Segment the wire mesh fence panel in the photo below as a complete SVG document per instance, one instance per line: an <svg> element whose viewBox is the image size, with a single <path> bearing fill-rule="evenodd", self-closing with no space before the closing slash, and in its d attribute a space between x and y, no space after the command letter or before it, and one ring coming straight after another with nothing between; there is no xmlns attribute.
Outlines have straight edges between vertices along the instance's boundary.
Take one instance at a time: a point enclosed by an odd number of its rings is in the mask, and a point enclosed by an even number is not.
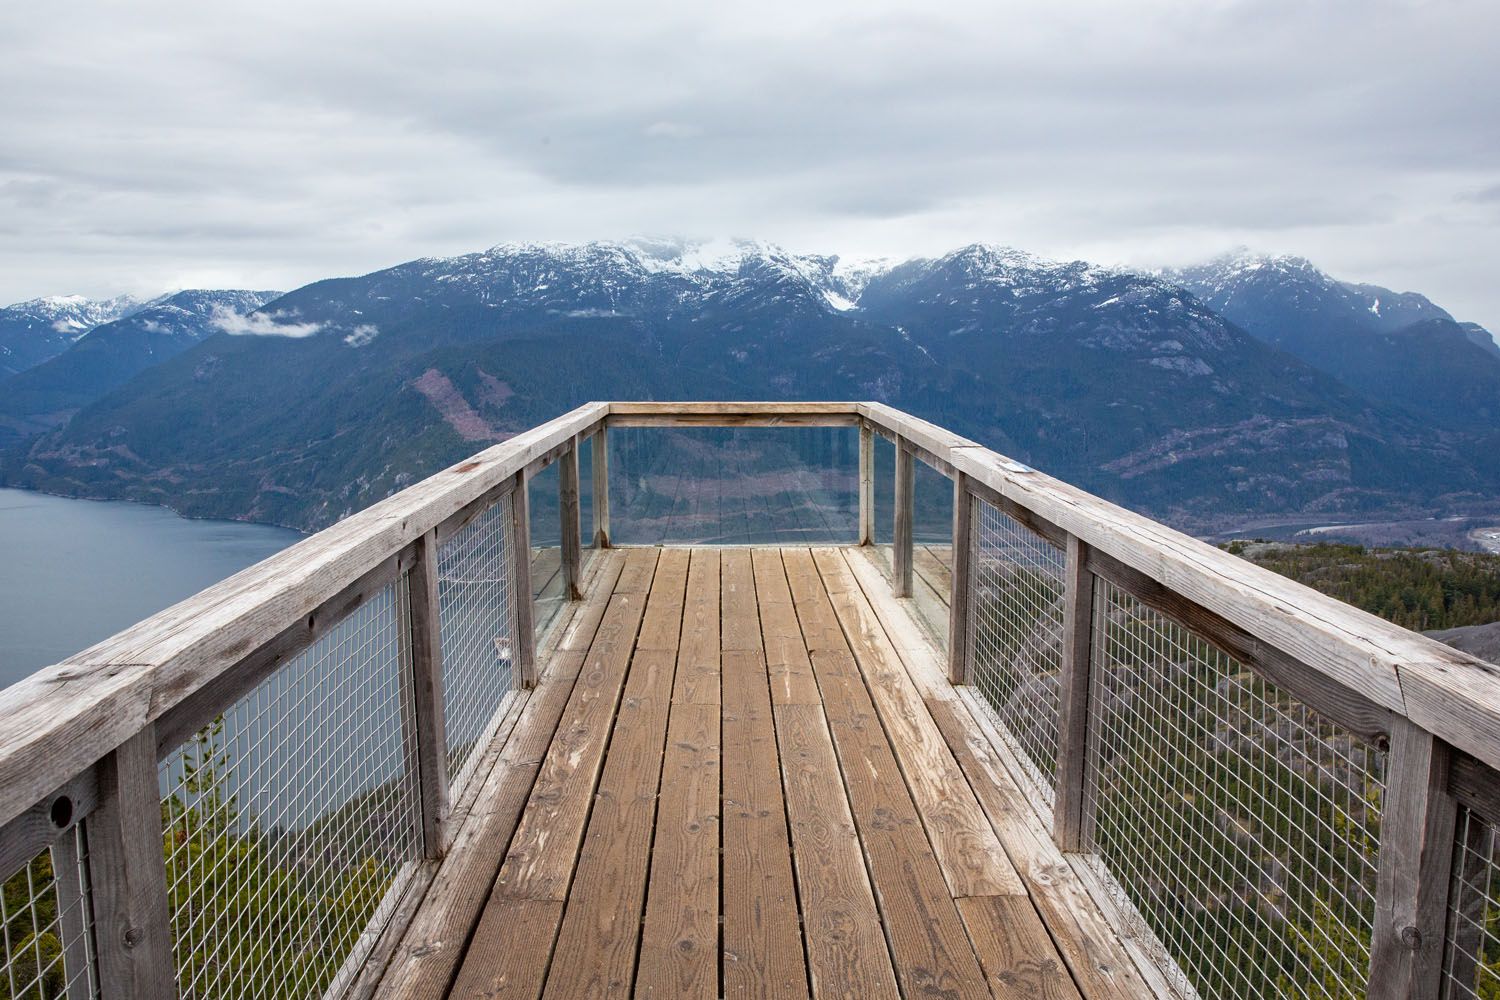
<svg viewBox="0 0 1500 1000"><path fill-rule="evenodd" d="M0 935L5 949L0 956L0 998L7 1000L52 1000L65 997L71 1000L85 1000L98 994L85 839L78 825L63 833L56 844L7 877L0 898Z"/></svg>
<svg viewBox="0 0 1500 1000"><path fill-rule="evenodd" d="M1457 820L1453 866L1449 898L1443 974L1443 996L1449 1000L1490 999L1500 997L1500 838L1497 827L1472 810L1460 807Z"/></svg>
<svg viewBox="0 0 1500 1000"><path fill-rule="evenodd" d="M160 764L167 876L180 995L185 1000L318 997L349 973L398 899L392 885L420 852L420 814L412 764L415 754L406 634L406 582L404 578L385 587Z"/></svg>
<svg viewBox="0 0 1500 1000"><path fill-rule="evenodd" d="M1115 901L1144 921L1161 950L1157 965L1182 978L1204 998L1362 998L1369 966L1385 754L1326 720L1184 628L1101 578L1096 589L1086 804L1101 872L1123 897Z"/></svg>
<svg viewBox="0 0 1500 1000"><path fill-rule="evenodd" d="M991 504L978 499L973 503L969 680L995 714L1002 735L1017 754L1033 792L1050 808L1054 798L1058 738L1059 684L1063 635L1064 552Z"/></svg>
<svg viewBox="0 0 1500 1000"><path fill-rule="evenodd" d="M473 751L487 741L512 690L514 641L512 499L508 494L443 544L438 553L439 602L448 769L455 789L467 778L466 765L478 757Z"/></svg>

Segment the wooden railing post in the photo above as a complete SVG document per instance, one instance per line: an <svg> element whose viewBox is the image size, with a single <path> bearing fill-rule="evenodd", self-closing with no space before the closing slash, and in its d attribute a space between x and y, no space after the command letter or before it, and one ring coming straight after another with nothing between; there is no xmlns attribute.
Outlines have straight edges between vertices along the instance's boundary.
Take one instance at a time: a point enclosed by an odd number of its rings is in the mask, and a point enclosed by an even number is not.
<svg viewBox="0 0 1500 1000"><path fill-rule="evenodd" d="M858 544L862 546L873 545L875 540L875 522L874 499L875 487L874 464L875 436L873 428L867 423L860 424L860 438L859 443Z"/></svg>
<svg viewBox="0 0 1500 1000"><path fill-rule="evenodd" d="M410 662L406 665L410 672L415 734L416 771L420 796L423 849L425 858L438 859L446 853L449 837L447 822L450 805L449 776L447 766L436 530L426 532L416 543L416 558L408 575Z"/></svg>
<svg viewBox="0 0 1500 1000"><path fill-rule="evenodd" d="M577 440L559 457L560 555L566 600L581 600L581 542L580 477Z"/></svg>
<svg viewBox="0 0 1500 1000"><path fill-rule="evenodd" d="M592 474L594 523L595 527L593 544L596 548L605 549L610 548L610 515L608 469L608 441L606 424L601 422L594 434L592 445Z"/></svg>
<svg viewBox="0 0 1500 1000"><path fill-rule="evenodd" d="M1085 852L1092 837L1085 815L1085 790L1088 743L1090 690L1093 655L1093 631L1094 575L1085 566L1087 547L1076 536L1068 535L1066 546L1063 639L1059 681L1058 749L1053 824L1054 839L1062 851Z"/></svg>
<svg viewBox="0 0 1500 1000"><path fill-rule="evenodd" d="M1397 720L1393 727L1382 808L1375 918L1367 996L1370 1000L1435 1000L1441 995L1443 950L1458 804L1448 790L1449 747L1441 740L1407 720Z"/></svg>
<svg viewBox="0 0 1500 1000"><path fill-rule="evenodd" d="M950 682L956 685L968 682L968 632L972 587L971 561L973 504L967 475L957 471L954 475L954 489L948 646L949 666L948 673Z"/></svg>
<svg viewBox="0 0 1500 1000"><path fill-rule="evenodd" d="M105 757L99 765L99 806L85 819L101 998L176 997L177 990L172 931L167 889L155 726L150 723Z"/></svg>
<svg viewBox="0 0 1500 1000"><path fill-rule="evenodd" d="M78 828L70 827L62 832L50 848L50 853L56 888L56 913L63 954L64 970L70 978L78 970L87 968L90 960L89 919L90 901L80 880L80 853L78 849Z"/></svg>
<svg viewBox="0 0 1500 1000"><path fill-rule="evenodd" d="M912 452L905 446L904 440L897 440L894 485L895 497L892 566L892 580L895 596L899 598L910 597L912 593L913 573L913 517L914 495L914 461Z"/></svg>
<svg viewBox="0 0 1500 1000"><path fill-rule="evenodd" d="M514 627L513 657L517 676L522 687L528 689L535 687L537 680L533 595L531 576L531 551L529 525L529 477L523 469L516 476L516 485L512 493L512 534L514 549L512 556Z"/></svg>

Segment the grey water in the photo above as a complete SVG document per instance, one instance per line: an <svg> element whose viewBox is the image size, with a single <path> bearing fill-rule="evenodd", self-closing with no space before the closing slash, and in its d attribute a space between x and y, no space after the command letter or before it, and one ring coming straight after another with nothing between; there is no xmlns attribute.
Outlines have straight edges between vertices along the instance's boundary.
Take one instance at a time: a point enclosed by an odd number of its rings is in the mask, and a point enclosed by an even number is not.
<svg viewBox="0 0 1500 1000"><path fill-rule="evenodd" d="M160 507L125 502L70 499L11 489L0 489L0 672L0 689L41 668L59 661L287 547L303 536L289 529L236 522L187 519Z"/></svg>

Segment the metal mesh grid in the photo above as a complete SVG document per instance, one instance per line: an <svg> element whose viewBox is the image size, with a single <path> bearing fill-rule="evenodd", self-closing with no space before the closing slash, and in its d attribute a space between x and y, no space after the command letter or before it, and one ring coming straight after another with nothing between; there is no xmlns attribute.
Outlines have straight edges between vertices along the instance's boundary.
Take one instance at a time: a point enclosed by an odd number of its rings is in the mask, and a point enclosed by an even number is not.
<svg viewBox="0 0 1500 1000"><path fill-rule="evenodd" d="M466 778L465 765L490 735L513 688L514 615L512 577L511 497L507 495L464 527L438 550L440 620L448 768L455 788Z"/></svg>
<svg viewBox="0 0 1500 1000"><path fill-rule="evenodd" d="M977 498L973 503L969 683L977 689L994 712L1002 735L1016 752L1035 794L1050 807L1054 797L1059 715L1058 684L1062 648L1065 553L994 506Z"/></svg>
<svg viewBox="0 0 1500 1000"><path fill-rule="evenodd" d="M1092 811L1097 858L1133 910L1144 920L1164 950L1158 965L1180 971L1202 997L1358 998L1366 992L1385 755L1333 725L1173 621L1153 611L1102 579L1096 590L1086 809Z"/></svg>
<svg viewBox="0 0 1500 1000"><path fill-rule="evenodd" d="M1443 996L1449 1000L1500 997L1500 840L1495 826L1470 809L1460 808L1457 821L1443 972Z"/></svg>
<svg viewBox="0 0 1500 1000"><path fill-rule="evenodd" d="M0 955L0 996L7 1000L50 1000L61 997L79 1000L98 995L88 883L86 844L78 825L62 834L55 846L42 852L4 882L0 903L0 932L5 950Z"/></svg>
<svg viewBox="0 0 1500 1000"><path fill-rule="evenodd" d="M186 1000L321 996L346 967L352 968L397 900L389 891L405 865L420 853L419 804L411 763L415 756L410 689L405 661L406 582L389 584L319 640L253 690L161 764L167 876L180 994Z"/></svg>

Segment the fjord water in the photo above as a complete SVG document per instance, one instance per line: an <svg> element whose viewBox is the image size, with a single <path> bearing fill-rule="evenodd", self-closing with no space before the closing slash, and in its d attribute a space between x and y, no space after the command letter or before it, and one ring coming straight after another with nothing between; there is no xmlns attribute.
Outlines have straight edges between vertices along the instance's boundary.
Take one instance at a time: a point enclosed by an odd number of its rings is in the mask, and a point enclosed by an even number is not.
<svg viewBox="0 0 1500 1000"><path fill-rule="evenodd" d="M292 544L303 536L287 529L245 523L185 519L163 508L125 502L69 499L10 489L0 489L0 608L0 687L8 686L40 668L60 660Z"/></svg>

